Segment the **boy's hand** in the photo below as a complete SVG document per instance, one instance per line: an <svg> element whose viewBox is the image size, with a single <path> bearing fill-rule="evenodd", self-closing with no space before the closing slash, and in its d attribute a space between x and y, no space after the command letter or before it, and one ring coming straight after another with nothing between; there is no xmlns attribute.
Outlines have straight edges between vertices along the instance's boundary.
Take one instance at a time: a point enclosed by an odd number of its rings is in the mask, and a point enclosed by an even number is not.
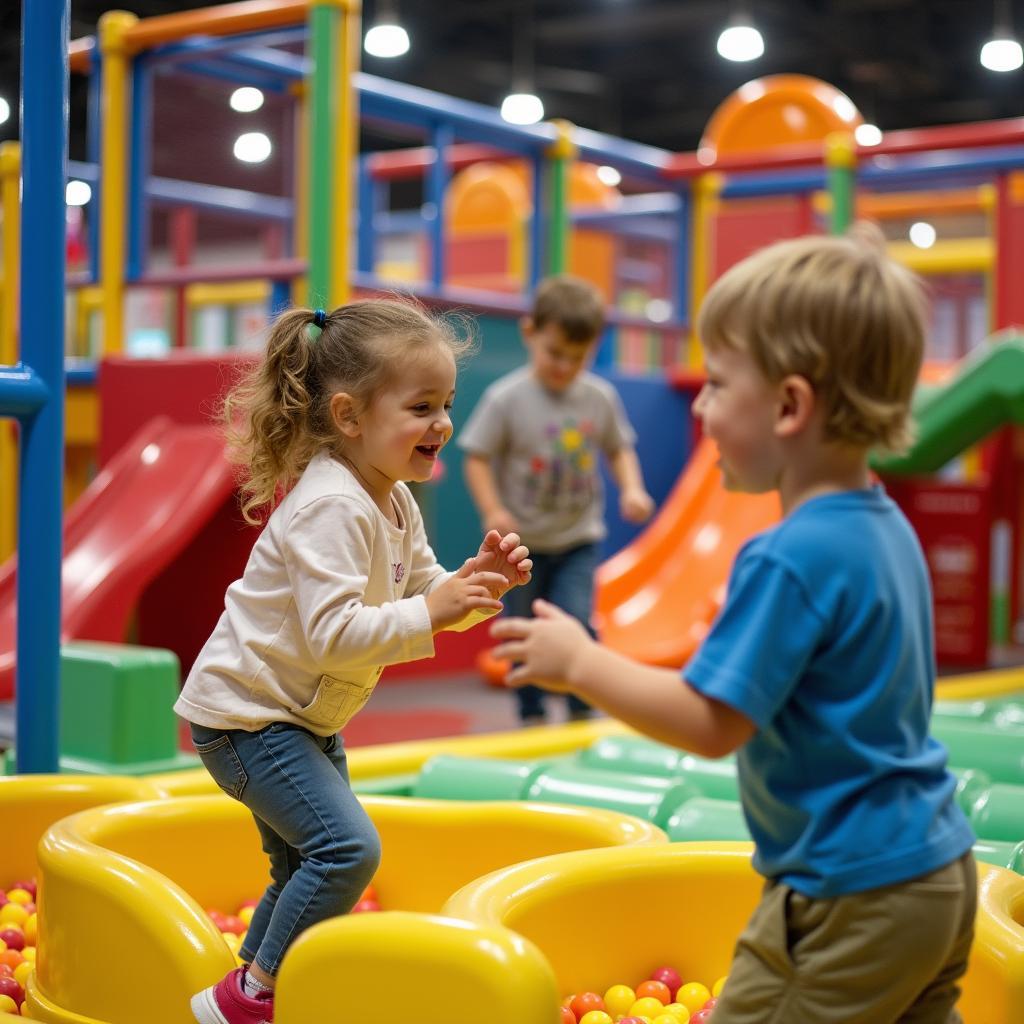
<svg viewBox="0 0 1024 1024"><path fill-rule="evenodd" d="M643 488L623 490L620 495L620 513L623 519L628 522L637 524L645 522L653 513L655 504L653 499Z"/></svg>
<svg viewBox="0 0 1024 1024"><path fill-rule="evenodd" d="M504 618L492 624L489 634L501 642L491 651L494 657L515 663L504 680L511 686L533 683L558 692L566 692L570 689L568 681L572 668L583 652L593 641L580 622L548 602L538 599L533 604L534 619Z"/></svg>
<svg viewBox="0 0 1024 1024"><path fill-rule="evenodd" d="M492 596L499 598L511 587L524 584L529 581L532 568L532 564L527 547L520 544L519 534L513 533L502 535L496 530L489 530L485 536L473 562L476 570L501 575L503 584L496 590L492 590Z"/></svg>
<svg viewBox="0 0 1024 1024"><path fill-rule="evenodd" d="M514 515L504 507L499 507L485 516L483 524L485 533L494 530L503 536L507 534L519 532L519 525Z"/></svg>
<svg viewBox="0 0 1024 1024"><path fill-rule="evenodd" d="M426 596L426 602L433 632L435 633L459 622L472 612L483 609L501 611L501 602L492 596L497 589L507 589L505 577L499 573L476 570L475 559L468 559L456 573Z"/></svg>

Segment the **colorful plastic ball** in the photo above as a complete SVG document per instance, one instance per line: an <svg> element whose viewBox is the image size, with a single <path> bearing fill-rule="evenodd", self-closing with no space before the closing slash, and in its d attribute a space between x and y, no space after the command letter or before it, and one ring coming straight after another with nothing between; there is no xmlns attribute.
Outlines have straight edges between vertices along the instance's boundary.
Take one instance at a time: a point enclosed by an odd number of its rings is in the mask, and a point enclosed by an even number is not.
<svg viewBox="0 0 1024 1024"><path fill-rule="evenodd" d="M11 968L12 972L14 968L21 964L26 958L22 953L15 950L7 950L0 952L0 964L4 964Z"/></svg>
<svg viewBox="0 0 1024 1024"><path fill-rule="evenodd" d="M711 1010L702 1009L695 1014L690 1019L690 1024L709 1024L713 1019L713 1011Z"/></svg>
<svg viewBox="0 0 1024 1024"><path fill-rule="evenodd" d="M622 984L610 986L604 995L604 1003L606 1012L614 1018L620 1017L628 1013L637 998L636 993L629 986Z"/></svg>
<svg viewBox="0 0 1024 1024"><path fill-rule="evenodd" d="M237 916L244 924L247 930L251 922L256 908L249 906L244 906L239 909Z"/></svg>
<svg viewBox="0 0 1024 1024"><path fill-rule="evenodd" d="M13 977L16 982L24 989L29 975L35 970L34 965L27 960L14 970Z"/></svg>
<svg viewBox="0 0 1024 1024"><path fill-rule="evenodd" d="M31 913L23 925L23 931L27 945L35 945L37 941L38 929L38 919L36 913Z"/></svg>
<svg viewBox="0 0 1024 1024"><path fill-rule="evenodd" d="M673 1014L666 1012L659 1015L653 1019L652 1024L679 1024L679 1018Z"/></svg>
<svg viewBox="0 0 1024 1024"><path fill-rule="evenodd" d="M692 1015L702 1008L706 1001L711 997L711 993L706 986L698 982L688 982L681 986L676 994L675 1001L684 1004Z"/></svg>
<svg viewBox="0 0 1024 1024"><path fill-rule="evenodd" d="M713 996L707 1000L701 1009L708 1010L713 1010L718 1002L718 998Z"/></svg>
<svg viewBox="0 0 1024 1024"><path fill-rule="evenodd" d="M609 1014L602 1010L592 1010L587 1013L580 1019L579 1024L614 1024L613 1019Z"/></svg>
<svg viewBox="0 0 1024 1024"><path fill-rule="evenodd" d="M0 931L0 941L4 942L7 949L22 951L27 944L22 930L14 928L5 928Z"/></svg>
<svg viewBox="0 0 1024 1024"><path fill-rule="evenodd" d="M376 900L368 899L361 899L352 909L351 913L357 913L376 912L381 910L380 905Z"/></svg>
<svg viewBox="0 0 1024 1024"><path fill-rule="evenodd" d="M36 960L37 949L35 946L26 946L24 950L21 951L24 959L34 964Z"/></svg>
<svg viewBox="0 0 1024 1024"><path fill-rule="evenodd" d="M664 1013L665 1009L664 1004L659 1000L653 997L649 996L638 999L629 1010L631 1016L644 1016L653 1020L653 1018Z"/></svg>
<svg viewBox="0 0 1024 1024"><path fill-rule="evenodd" d="M713 996L718 997L721 993L727 980L727 976L722 976L715 981L711 990Z"/></svg>
<svg viewBox="0 0 1024 1024"><path fill-rule="evenodd" d="M9 996L0 994L0 1012L13 1014L17 1014L19 1010L18 1004Z"/></svg>
<svg viewBox="0 0 1024 1024"><path fill-rule="evenodd" d="M571 1002L570 1007L579 1022L589 1012L596 1010L605 1011L604 1001L600 995L594 992L584 992L575 996Z"/></svg>
<svg viewBox="0 0 1024 1024"><path fill-rule="evenodd" d="M578 1024L576 1017L572 1010L567 1006L562 1005L560 1008L561 1024Z"/></svg>
<svg viewBox="0 0 1024 1024"><path fill-rule="evenodd" d="M24 905L34 902L33 895L23 888L13 888L7 891L7 897L8 901Z"/></svg>
<svg viewBox="0 0 1024 1024"><path fill-rule="evenodd" d="M24 999L24 991L21 985L12 977L10 978L0 978L0 994L8 996L16 1003L19 1008Z"/></svg>
<svg viewBox="0 0 1024 1024"><path fill-rule="evenodd" d="M636 995L638 999L649 997L657 999L662 1005L666 1005L672 1001L672 994L669 988L665 983L655 980L647 980L640 983L636 989Z"/></svg>
<svg viewBox="0 0 1024 1024"><path fill-rule="evenodd" d="M33 879L22 879L14 882L8 891L8 898L10 898L10 890L17 890L19 889L27 891L30 895L32 902L36 900L38 892L37 882Z"/></svg>
<svg viewBox="0 0 1024 1024"><path fill-rule="evenodd" d="M651 972L650 979L659 981L666 985L669 989L673 998L676 992L683 982L681 975L674 968L667 966L662 966Z"/></svg>
<svg viewBox="0 0 1024 1024"><path fill-rule="evenodd" d="M665 1012L674 1015L680 1024L686 1024L690 1019L690 1011L683 1003L674 1002L669 1004L665 1008Z"/></svg>
<svg viewBox="0 0 1024 1024"><path fill-rule="evenodd" d="M0 909L0 927L5 927L11 924L21 927L29 916L29 912L22 906L16 903L6 903Z"/></svg>

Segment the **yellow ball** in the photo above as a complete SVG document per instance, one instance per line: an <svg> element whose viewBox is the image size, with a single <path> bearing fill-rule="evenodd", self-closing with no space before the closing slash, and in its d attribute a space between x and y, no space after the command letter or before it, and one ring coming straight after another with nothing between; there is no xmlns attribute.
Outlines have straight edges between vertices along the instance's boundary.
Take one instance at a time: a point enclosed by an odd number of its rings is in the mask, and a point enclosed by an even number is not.
<svg viewBox="0 0 1024 1024"><path fill-rule="evenodd" d="M14 979L25 989L27 977L34 971L34 965L31 961L26 960L15 968L13 972Z"/></svg>
<svg viewBox="0 0 1024 1024"><path fill-rule="evenodd" d="M722 976L715 981L711 990L714 997L718 997L721 993L727 980L727 976Z"/></svg>
<svg viewBox="0 0 1024 1024"><path fill-rule="evenodd" d="M653 1019L652 1024L679 1024L679 1018L673 1014L665 1012Z"/></svg>
<svg viewBox="0 0 1024 1024"><path fill-rule="evenodd" d="M24 959L34 964L36 962L37 948L36 946L26 946L21 952Z"/></svg>
<svg viewBox="0 0 1024 1024"><path fill-rule="evenodd" d="M711 996L709 989L700 982L690 982L681 986L676 994L676 1001L684 1005L692 1015L697 1012Z"/></svg>
<svg viewBox="0 0 1024 1024"><path fill-rule="evenodd" d="M38 932L38 928L37 913L32 913L26 920L23 927L23 931L26 943L32 945L36 944Z"/></svg>
<svg viewBox="0 0 1024 1024"><path fill-rule="evenodd" d="M688 1008L680 1002L674 1002L665 1006L665 1012L674 1016L679 1024L687 1024L691 1016Z"/></svg>
<svg viewBox="0 0 1024 1024"><path fill-rule="evenodd" d="M652 1020L657 1016L664 1014L665 1009L664 1005L657 999L653 997L643 997L635 1002L630 1008L629 1013L630 1016L646 1016Z"/></svg>
<svg viewBox="0 0 1024 1024"><path fill-rule="evenodd" d="M618 984L610 987L604 995L604 1001L607 1012L614 1018L628 1015L630 1009L636 1001L635 990L624 984Z"/></svg>
<svg viewBox="0 0 1024 1024"><path fill-rule="evenodd" d="M33 902L32 895L26 890L19 888L8 890L7 895L8 900L15 903L24 905Z"/></svg>
<svg viewBox="0 0 1024 1024"><path fill-rule="evenodd" d="M0 995L0 1012L9 1013L14 1015L18 1015L18 1006L14 999L6 995Z"/></svg>
<svg viewBox="0 0 1024 1024"><path fill-rule="evenodd" d="M613 1019L608 1013L600 1010L593 1010L588 1012L580 1019L579 1024L614 1024Z"/></svg>
<svg viewBox="0 0 1024 1024"><path fill-rule="evenodd" d="M237 954L241 946L241 937L231 932L221 932L222 935L226 944L233 954Z"/></svg>
<svg viewBox="0 0 1024 1024"><path fill-rule="evenodd" d="M237 915L242 922L248 927L250 924L255 911L255 907L247 906L240 909Z"/></svg>
<svg viewBox="0 0 1024 1024"><path fill-rule="evenodd" d="M21 927L30 915L24 907L17 903L8 903L0 907L0 924L7 926L12 924Z"/></svg>

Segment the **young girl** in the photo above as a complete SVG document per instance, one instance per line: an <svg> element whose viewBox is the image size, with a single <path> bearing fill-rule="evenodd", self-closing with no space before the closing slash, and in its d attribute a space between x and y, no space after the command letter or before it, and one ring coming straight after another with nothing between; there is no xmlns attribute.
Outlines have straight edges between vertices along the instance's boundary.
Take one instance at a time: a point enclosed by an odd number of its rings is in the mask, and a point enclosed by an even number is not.
<svg viewBox="0 0 1024 1024"><path fill-rule="evenodd" d="M270 860L271 880L253 916L240 956L245 965L192 998L192 1011L199 1024L255 1024L272 1020L274 979L288 946L311 924L350 911L379 865L379 837L348 784L346 756L338 731L364 706L385 666L434 655L433 635L443 629L465 629L500 610L504 591L529 579L531 562L517 535L489 531L476 554L454 574L443 571L427 542L419 511L405 482L430 480L442 447L450 440L457 356L467 348L445 324L409 304L373 299L325 311L287 311L275 322L261 366L227 398L225 413L234 447L249 465L242 512L253 523L282 487L286 492L255 544L242 578L227 589L224 613L193 667L174 709L190 723L196 751L221 789L250 808Z"/></svg>

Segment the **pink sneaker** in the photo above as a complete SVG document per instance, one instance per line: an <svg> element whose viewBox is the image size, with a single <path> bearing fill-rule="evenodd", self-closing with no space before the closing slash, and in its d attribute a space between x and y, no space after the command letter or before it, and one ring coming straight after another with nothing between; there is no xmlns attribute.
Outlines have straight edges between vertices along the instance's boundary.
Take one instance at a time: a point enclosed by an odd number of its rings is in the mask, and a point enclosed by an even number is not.
<svg viewBox="0 0 1024 1024"><path fill-rule="evenodd" d="M245 968L240 967L231 971L216 985L199 992L191 998L191 1008L197 1024L273 1024L273 992L265 992L254 998L245 994L243 986L244 982Z"/></svg>

